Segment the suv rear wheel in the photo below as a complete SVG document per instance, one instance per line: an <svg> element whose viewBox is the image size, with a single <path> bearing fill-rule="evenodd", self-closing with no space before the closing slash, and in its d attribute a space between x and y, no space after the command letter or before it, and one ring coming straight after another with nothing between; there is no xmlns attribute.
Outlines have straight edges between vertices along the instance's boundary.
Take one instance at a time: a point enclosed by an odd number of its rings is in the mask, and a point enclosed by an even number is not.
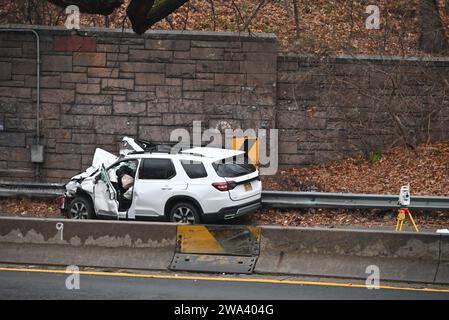
<svg viewBox="0 0 449 320"><path fill-rule="evenodd" d="M169 213L169 217L171 222L185 223L196 224L200 223L200 220L199 211L196 206L186 202L182 202L177 204L172 207Z"/></svg>
<svg viewBox="0 0 449 320"><path fill-rule="evenodd" d="M76 219L93 219L95 216L94 211L92 205L90 201L84 197L75 197L71 202L69 206L68 211L69 218Z"/></svg>

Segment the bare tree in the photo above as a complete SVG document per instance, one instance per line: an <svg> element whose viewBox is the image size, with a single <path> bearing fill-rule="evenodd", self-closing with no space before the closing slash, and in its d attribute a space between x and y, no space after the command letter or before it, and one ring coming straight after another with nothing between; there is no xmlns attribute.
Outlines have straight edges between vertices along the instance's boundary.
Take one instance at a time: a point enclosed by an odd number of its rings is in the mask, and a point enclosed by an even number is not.
<svg viewBox="0 0 449 320"><path fill-rule="evenodd" d="M446 52L448 48L448 44L439 12L438 7L438 0L420 0L421 22L422 26L418 46L419 49L425 52L432 53L442 53Z"/></svg>
<svg viewBox="0 0 449 320"><path fill-rule="evenodd" d="M291 8L290 7L289 0L282 0L285 11L286 11L289 18L292 16Z"/></svg>
<svg viewBox="0 0 449 320"><path fill-rule="evenodd" d="M156 2L153 0L131 0L131 1L127 9L127 14L131 22L133 30L138 34L142 34L157 22L165 18L188 1L189 0L161 0ZM80 9L81 12L93 14L109 15L123 4L123 0L47 0L50 2L61 7L65 7L69 5L77 5Z"/></svg>
<svg viewBox="0 0 449 320"><path fill-rule="evenodd" d="M213 26L213 31L216 31L216 26L217 28L216 21L217 19L216 15L214 2L213 1L215 0L208 0L209 3L211 7L211 11Z"/></svg>
<svg viewBox="0 0 449 320"><path fill-rule="evenodd" d="M256 8L252 13L251 15L247 20L244 26L243 30L247 30L250 31L249 28L250 25L252 21L257 15L261 8L266 4L267 0L261 0Z"/></svg>
<svg viewBox="0 0 449 320"><path fill-rule="evenodd" d="M123 4L123 0L46 0L51 3L64 8L70 5L75 5L79 7L81 12L92 14L97 14L108 15L112 13L112 12Z"/></svg>
<svg viewBox="0 0 449 320"><path fill-rule="evenodd" d="M296 36L298 40L300 37L300 22L299 13L299 0L293 0L294 8L294 18L295 20Z"/></svg>
<svg viewBox="0 0 449 320"><path fill-rule="evenodd" d="M236 17L237 26L239 33L241 30L239 24L239 19L243 24L245 20L239 8L234 1L235 0L231 0L232 4Z"/></svg>

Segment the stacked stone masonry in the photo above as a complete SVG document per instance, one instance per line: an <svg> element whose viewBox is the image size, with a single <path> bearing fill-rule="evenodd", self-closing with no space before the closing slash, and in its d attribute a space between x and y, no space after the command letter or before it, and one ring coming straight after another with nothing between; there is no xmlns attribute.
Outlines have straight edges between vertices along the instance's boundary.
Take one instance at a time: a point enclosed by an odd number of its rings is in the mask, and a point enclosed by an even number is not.
<svg viewBox="0 0 449 320"><path fill-rule="evenodd" d="M30 146L36 143L36 50L34 37L29 33L0 31L0 180L38 180L61 183L90 165L95 148L100 147L117 154L122 136L128 135L158 142L168 141L172 130L178 128L192 129L192 121L201 121L203 128L221 128L224 123L234 129L260 128L279 129L279 160L282 167L319 163L400 143L394 115L399 112L409 138L416 132L415 142L448 138L447 114L448 102L444 92L448 90L449 61L443 59L425 60L366 57L326 58L279 54L275 36L271 34L248 34L164 31L152 31L140 36L128 31L101 29L84 29L76 33L62 28L34 27L40 37L41 70L40 87L40 143L45 146L45 160L40 169L40 177L35 178L35 168L30 157ZM426 126L427 117L431 117L432 127Z"/></svg>

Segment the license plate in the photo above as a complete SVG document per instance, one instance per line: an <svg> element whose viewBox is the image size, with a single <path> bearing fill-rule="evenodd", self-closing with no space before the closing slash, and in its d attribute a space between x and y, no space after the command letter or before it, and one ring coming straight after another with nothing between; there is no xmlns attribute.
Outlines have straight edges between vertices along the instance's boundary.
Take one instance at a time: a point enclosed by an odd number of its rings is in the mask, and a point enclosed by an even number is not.
<svg viewBox="0 0 449 320"><path fill-rule="evenodd" d="M244 184L245 191L250 191L252 190L252 186L250 182Z"/></svg>

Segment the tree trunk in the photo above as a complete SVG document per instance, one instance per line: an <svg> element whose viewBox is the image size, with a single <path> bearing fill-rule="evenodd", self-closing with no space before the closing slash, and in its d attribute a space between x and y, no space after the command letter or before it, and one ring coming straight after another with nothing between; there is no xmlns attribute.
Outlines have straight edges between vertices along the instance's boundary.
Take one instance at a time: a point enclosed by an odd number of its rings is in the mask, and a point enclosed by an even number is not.
<svg viewBox="0 0 449 320"><path fill-rule="evenodd" d="M165 18L184 4L190 0L160 0L148 11L146 12L146 16L144 20L138 22L138 24L132 26L133 30L138 34L142 34L154 24L159 21Z"/></svg>
<svg viewBox="0 0 449 320"><path fill-rule="evenodd" d="M165 18L184 4L190 0L160 0L155 4L155 0L132 0L127 9L127 14L131 21L133 30L138 34L142 34L154 24L159 21ZM123 0L47 0L50 2L60 7L64 8L70 5L75 5L79 7L80 11L84 13L108 15L123 4Z"/></svg>
<svg viewBox="0 0 449 320"><path fill-rule="evenodd" d="M143 32L137 32L136 29L140 31L139 26L144 25L145 23L147 13L150 11L154 4L154 0L131 0L131 1L126 10L128 18L129 18L133 27L134 31L138 33L142 33L147 30L143 30Z"/></svg>
<svg viewBox="0 0 449 320"><path fill-rule="evenodd" d="M246 31L250 32L249 27L250 26L252 21L257 15L261 8L265 5L266 1L267 0L261 0L256 8L249 18L246 22L244 26L243 30L248 30Z"/></svg>
<svg viewBox="0 0 449 320"><path fill-rule="evenodd" d="M70 5L75 5L79 7L80 11L85 13L92 14L110 15L115 9L119 7L123 4L123 0L46 0L60 7L64 8Z"/></svg>
<svg viewBox="0 0 449 320"><path fill-rule="evenodd" d="M300 26L299 9L299 0L293 0L294 8L294 15L296 31L296 36L298 40L300 37Z"/></svg>
<svg viewBox="0 0 449 320"><path fill-rule="evenodd" d="M420 0L421 22L422 26L418 46L419 50L429 53L444 53L448 50L448 45L447 40L444 29L439 12L437 0Z"/></svg>

